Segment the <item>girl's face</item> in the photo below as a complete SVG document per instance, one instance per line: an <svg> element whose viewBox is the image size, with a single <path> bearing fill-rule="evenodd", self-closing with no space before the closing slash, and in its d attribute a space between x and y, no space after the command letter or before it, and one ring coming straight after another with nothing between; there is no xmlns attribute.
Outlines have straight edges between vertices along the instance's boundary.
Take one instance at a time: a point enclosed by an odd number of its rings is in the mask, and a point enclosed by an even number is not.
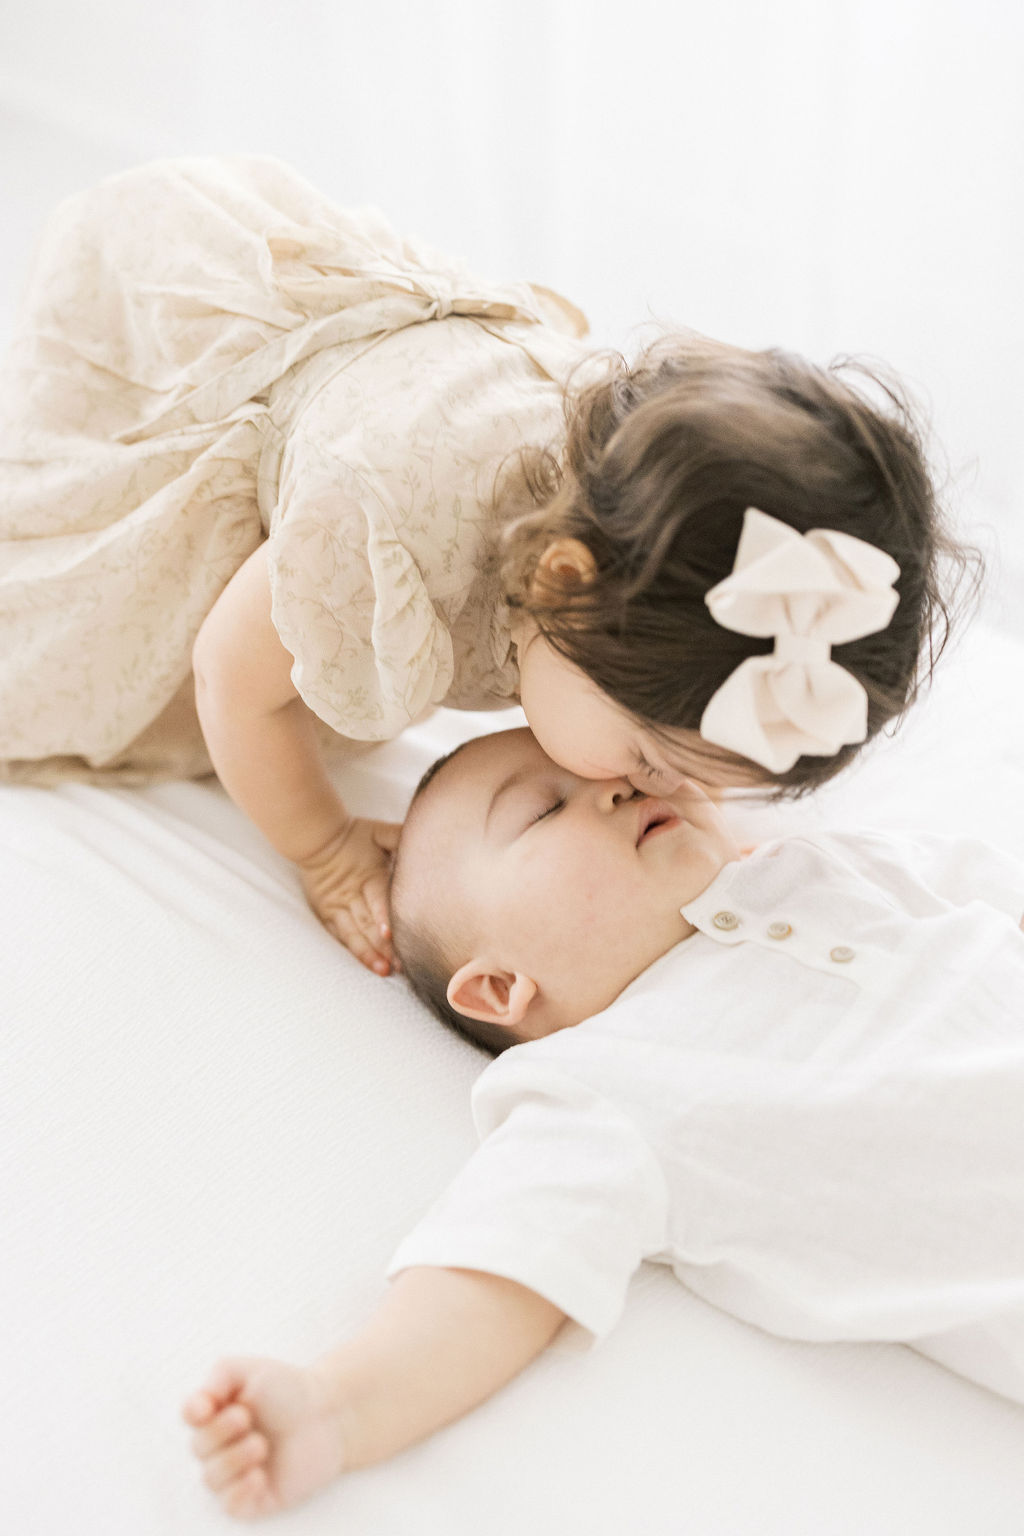
<svg viewBox="0 0 1024 1536"><path fill-rule="evenodd" d="M679 730L655 734L638 722L599 689L584 673L556 651L533 624L517 634L521 704L538 743L552 760L582 778L605 780L624 778L647 795L672 795L688 777L712 786L749 785L764 781L758 771L715 759L697 731Z"/></svg>

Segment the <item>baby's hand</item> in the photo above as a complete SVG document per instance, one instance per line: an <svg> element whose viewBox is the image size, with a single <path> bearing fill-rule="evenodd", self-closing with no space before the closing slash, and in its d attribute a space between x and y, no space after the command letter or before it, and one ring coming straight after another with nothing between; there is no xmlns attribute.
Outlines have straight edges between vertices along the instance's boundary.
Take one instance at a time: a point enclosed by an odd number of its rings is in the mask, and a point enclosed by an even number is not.
<svg viewBox="0 0 1024 1536"><path fill-rule="evenodd" d="M301 1368L268 1359L237 1358L221 1361L210 1374L204 1387L183 1404L182 1417L195 1430L191 1445L203 1468L204 1481L217 1495L226 1514L242 1518L273 1514L296 1504L335 1479L343 1470L345 1436L342 1409L332 1397L327 1381L312 1368Z"/></svg>
<svg viewBox="0 0 1024 1536"><path fill-rule="evenodd" d="M388 975L394 962L387 903L387 877L391 855L398 843L400 824L353 818L315 855L298 864L307 898L318 918L364 965L382 975Z"/></svg>

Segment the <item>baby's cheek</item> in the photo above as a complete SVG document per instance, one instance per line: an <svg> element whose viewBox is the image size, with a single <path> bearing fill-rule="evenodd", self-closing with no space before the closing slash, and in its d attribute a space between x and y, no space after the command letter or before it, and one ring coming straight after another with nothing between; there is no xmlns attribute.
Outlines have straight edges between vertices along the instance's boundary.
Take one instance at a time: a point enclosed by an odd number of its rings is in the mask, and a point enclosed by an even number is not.
<svg viewBox="0 0 1024 1536"><path fill-rule="evenodd" d="M620 866L604 867L597 860L588 869L578 889L576 904L580 925L592 950L600 946L609 959L623 952L631 953L636 946L638 934L650 925L649 893L632 881Z"/></svg>
<svg viewBox="0 0 1024 1536"><path fill-rule="evenodd" d="M556 857L535 868L519 885L516 898L516 926L528 939L531 953L550 961L564 955L568 949L578 950L600 926L605 908L601 898L601 883L591 872L583 871L568 861Z"/></svg>

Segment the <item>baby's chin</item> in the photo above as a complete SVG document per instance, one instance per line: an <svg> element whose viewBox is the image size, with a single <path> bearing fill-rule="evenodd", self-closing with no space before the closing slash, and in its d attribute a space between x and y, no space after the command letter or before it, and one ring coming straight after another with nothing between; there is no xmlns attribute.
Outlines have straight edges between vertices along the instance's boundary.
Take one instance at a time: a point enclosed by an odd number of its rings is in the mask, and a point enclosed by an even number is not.
<svg viewBox="0 0 1024 1536"><path fill-rule="evenodd" d="M692 818L681 812L678 822L663 821L646 834L640 844L640 850L649 861L652 877L671 893L668 898L671 907L681 908L698 899L713 883L729 864L740 860L745 855L724 819L713 804L705 800Z"/></svg>

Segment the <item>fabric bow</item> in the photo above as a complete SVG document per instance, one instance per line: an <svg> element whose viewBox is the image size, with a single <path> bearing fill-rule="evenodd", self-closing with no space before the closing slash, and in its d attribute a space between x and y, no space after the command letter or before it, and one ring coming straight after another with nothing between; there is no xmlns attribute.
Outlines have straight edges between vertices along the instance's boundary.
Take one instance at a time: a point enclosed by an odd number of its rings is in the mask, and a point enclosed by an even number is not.
<svg viewBox="0 0 1024 1536"><path fill-rule="evenodd" d="M774 652L744 660L710 699L700 722L700 735L709 742L729 749L777 773L789 770L801 755L832 756L845 744L864 741L867 733L867 695L861 683L845 668L830 659L831 647L885 629L900 599L892 586L901 573L898 564L885 552L851 534L820 528L802 534L756 508L747 508L732 573L705 594L705 602L718 625L749 636L775 637Z"/></svg>

